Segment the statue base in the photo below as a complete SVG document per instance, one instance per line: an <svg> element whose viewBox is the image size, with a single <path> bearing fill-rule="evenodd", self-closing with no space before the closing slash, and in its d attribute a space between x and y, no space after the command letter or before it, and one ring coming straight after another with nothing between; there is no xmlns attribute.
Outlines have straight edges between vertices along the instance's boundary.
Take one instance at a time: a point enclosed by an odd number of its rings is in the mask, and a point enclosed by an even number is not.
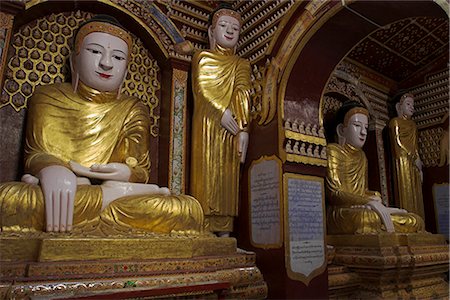
<svg viewBox="0 0 450 300"><path fill-rule="evenodd" d="M255 254L250 252L237 251L235 238L218 238L211 236L171 236L103 238L81 237L53 234L40 234L40 236L1 234L0 239L1 266L0 271L0 299L20 298L55 298L74 299L83 297L105 299L150 298L164 297L200 298L265 298L267 294L267 287L260 272L255 264Z"/></svg>
<svg viewBox="0 0 450 300"><path fill-rule="evenodd" d="M328 244L334 246L335 252L332 264L344 266L357 274L360 280L360 284L351 297L364 298L444 298L449 296L449 286L445 279L445 274L449 268L449 248L443 236L425 233L409 234L392 234L368 235L328 235L327 240Z"/></svg>
<svg viewBox="0 0 450 300"><path fill-rule="evenodd" d="M341 265L336 265L333 263L335 256L336 252L334 247L327 245L328 279L328 299L347 299L354 294L355 290L359 289L360 280L358 274L350 270L346 267Z"/></svg>

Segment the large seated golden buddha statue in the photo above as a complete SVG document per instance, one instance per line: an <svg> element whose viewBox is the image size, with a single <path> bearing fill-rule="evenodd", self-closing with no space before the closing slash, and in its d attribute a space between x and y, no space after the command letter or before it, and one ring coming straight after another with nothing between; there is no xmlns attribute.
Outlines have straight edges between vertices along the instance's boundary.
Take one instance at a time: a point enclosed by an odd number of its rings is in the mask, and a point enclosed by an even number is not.
<svg viewBox="0 0 450 300"><path fill-rule="evenodd" d="M183 195L179 196L170 195L169 190L149 183L149 139L150 127L147 108L138 99L121 94L121 87L125 77L131 49L131 37L114 18L100 15L82 24L74 36L74 51L71 57L72 82L38 87L29 104L25 146L25 170L27 174L22 177L22 181L0 184L0 225L2 232L15 231L79 232L106 235L129 231L167 233L175 232L198 233L203 230L203 213L200 204L192 197ZM101 185L93 185L94 181L99 181Z"/></svg>
<svg viewBox="0 0 450 300"><path fill-rule="evenodd" d="M368 111L356 102L345 102L337 114L337 134L340 142L327 145L328 152L327 189L329 204L327 218L327 226L328 234L373 234L387 232L407 233L424 231L424 222L419 216L413 213L409 213L405 210L386 206L382 204L380 193L368 190L368 166L367 159L362 148L366 140L368 125Z"/></svg>

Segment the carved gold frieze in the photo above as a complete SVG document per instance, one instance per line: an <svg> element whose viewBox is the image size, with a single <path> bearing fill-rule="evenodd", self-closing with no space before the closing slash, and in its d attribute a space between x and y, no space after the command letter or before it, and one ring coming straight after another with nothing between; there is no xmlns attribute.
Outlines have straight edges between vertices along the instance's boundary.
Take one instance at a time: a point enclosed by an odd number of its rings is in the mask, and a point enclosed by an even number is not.
<svg viewBox="0 0 450 300"><path fill-rule="evenodd" d="M133 260L124 261L112 260L98 262L78 261L52 263L23 263L24 273L14 278L2 275L2 285L0 285L0 293L7 298L27 298L31 297L60 298L93 295L93 294L113 297L114 293L127 292L131 295L137 291L143 291L160 290L154 295L162 295L169 296L170 292L174 296L182 296L199 297L203 294L207 297L214 295L214 289L209 289L204 285L213 285L219 283L226 283L222 288L227 297L247 299L264 299L267 294L267 287L260 272L255 265L255 254L237 253L230 255L215 255L190 259L180 259L172 258L161 260L157 259ZM46 279L50 277L61 279L57 281ZM4 263L5 268L10 268L12 264ZM203 288L195 288L200 282ZM183 287L195 287L184 291ZM165 288L169 294L161 294Z"/></svg>
<svg viewBox="0 0 450 300"><path fill-rule="evenodd" d="M336 92L341 94L345 96L349 99L354 101L361 102L361 100L358 94L357 94L355 86L346 81L345 81L334 76L332 76L329 81L326 90L326 92Z"/></svg>
<svg viewBox="0 0 450 300"><path fill-rule="evenodd" d="M335 246L336 252L333 263L345 266L353 270L358 274L361 281L354 291L352 297L360 299L375 298L408 298L412 297L423 298L448 298L448 284L444 279L443 274L448 271L448 261L449 257L448 246L443 236L426 233L410 234L393 234L367 235L328 235L327 242Z"/></svg>
<svg viewBox="0 0 450 300"><path fill-rule="evenodd" d="M327 166L327 161L326 159L313 157L306 156L294 154L287 154L286 156L286 160L292 162L305 164L312 165L320 166L325 167ZM325 149L327 148L325 147L324 147Z"/></svg>
<svg viewBox="0 0 450 300"><path fill-rule="evenodd" d="M286 140L284 148L286 155L286 160L292 162L322 166L327 166L327 157L326 142L324 134L324 130L323 126L317 127L317 125L306 124L295 119L292 123L289 119L284 122L284 132Z"/></svg>
<svg viewBox="0 0 450 300"><path fill-rule="evenodd" d="M140 259L153 258L157 259L164 258L186 258L200 256L220 254L231 254L235 252L236 240L231 238L222 239L206 236L184 236L148 234L140 236L114 237L102 238L77 235L70 235L41 233L34 235L23 234L18 236L1 234L0 239L0 248L2 255L0 259L4 261L15 261L19 260L30 261L59 261L113 259Z"/></svg>

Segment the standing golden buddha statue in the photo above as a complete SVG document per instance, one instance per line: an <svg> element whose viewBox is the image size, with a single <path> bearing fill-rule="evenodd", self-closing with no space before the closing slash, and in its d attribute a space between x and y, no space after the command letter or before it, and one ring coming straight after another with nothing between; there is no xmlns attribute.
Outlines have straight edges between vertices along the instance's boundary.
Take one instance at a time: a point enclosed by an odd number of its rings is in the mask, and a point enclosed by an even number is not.
<svg viewBox="0 0 450 300"><path fill-rule="evenodd" d="M416 124L411 118L414 112L414 95L407 93L401 96L399 101L396 105L397 117L393 118L389 123L390 136L391 140L392 150L394 157L395 190L398 197L397 205L409 211L417 214L424 219L425 217L422 193L422 183L423 179L422 166L423 165L418 152L418 132Z"/></svg>
<svg viewBox="0 0 450 300"><path fill-rule="evenodd" d="M165 233L178 232L201 232L203 227L203 216L200 204L191 196L172 196L167 188L161 188L153 184L147 184L149 177L149 137L150 127L147 107L137 98L121 94L120 90L125 78L132 45L131 35L113 18L105 15L95 17L82 24L74 36L74 51L71 57L72 83L55 84L38 87L29 103L25 148L25 171L30 174L23 175L22 181L0 184L0 224L2 232L17 231L78 232L111 236L132 231ZM91 179L101 180L101 185L91 184Z"/></svg>
<svg viewBox="0 0 450 300"><path fill-rule="evenodd" d="M220 6L210 17L210 25L208 30L210 45L210 50L197 52L192 59L192 84L194 96L194 107L192 133L192 148L190 190L191 194L201 203L205 216L205 226L212 232L216 232L222 236L227 236L233 229L233 221L238 212L239 182L240 163L244 163L248 144L248 129L250 109L251 71L249 62L235 55L235 48L237 44L241 27L241 16L235 11L225 6Z"/></svg>
<svg viewBox="0 0 450 300"><path fill-rule="evenodd" d="M328 154L328 164L326 182L328 198L327 226L328 234L374 234L384 232L398 232L403 233L424 231L424 222L419 216L402 209L387 207L382 204L380 193L368 190L368 161L362 148L366 140L368 125L368 111L356 102L345 102L338 112L336 129L339 139L339 143L332 143L327 146Z"/></svg>

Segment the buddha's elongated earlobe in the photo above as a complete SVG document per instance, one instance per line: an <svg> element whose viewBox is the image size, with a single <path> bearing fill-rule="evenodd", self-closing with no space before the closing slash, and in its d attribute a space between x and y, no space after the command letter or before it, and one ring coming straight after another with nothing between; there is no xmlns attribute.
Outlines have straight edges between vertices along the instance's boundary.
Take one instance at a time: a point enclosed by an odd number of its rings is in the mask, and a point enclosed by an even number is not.
<svg viewBox="0 0 450 300"><path fill-rule="evenodd" d="M117 89L117 94L116 98L119 99L122 92L124 82L126 78L127 73L127 69L124 73L124 74L121 85L120 86L118 90Z"/></svg>
<svg viewBox="0 0 450 300"><path fill-rule="evenodd" d="M399 101L398 104L397 102L395 106L397 114L400 118L403 114L403 112L401 107L401 103Z"/></svg>
<svg viewBox="0 0 450 300"><path fill-rule="evenodd" d="M338 137L338 142L341 146L345 144L346 140L345 136L344 135L344 126L341 122L336 128L336 130Z"/></svg>
<svg viewBox="0 0 450 300"><path fill-rule="evenodd" d="M212 27L211 25L208 29L208 34L210 46L210 48L212 51L215 47L216 42L215 41L213 33Z"/></svg>
<svg viewBox="0 0 450 300"><path fill-rule="evenodd" d="M78 85L79 81L79 74L76 70L74 63L75 63L74 54L73 54L69 56L69 60L71 72L72 82L73 91L76 92L77 90Z"/></svg>

